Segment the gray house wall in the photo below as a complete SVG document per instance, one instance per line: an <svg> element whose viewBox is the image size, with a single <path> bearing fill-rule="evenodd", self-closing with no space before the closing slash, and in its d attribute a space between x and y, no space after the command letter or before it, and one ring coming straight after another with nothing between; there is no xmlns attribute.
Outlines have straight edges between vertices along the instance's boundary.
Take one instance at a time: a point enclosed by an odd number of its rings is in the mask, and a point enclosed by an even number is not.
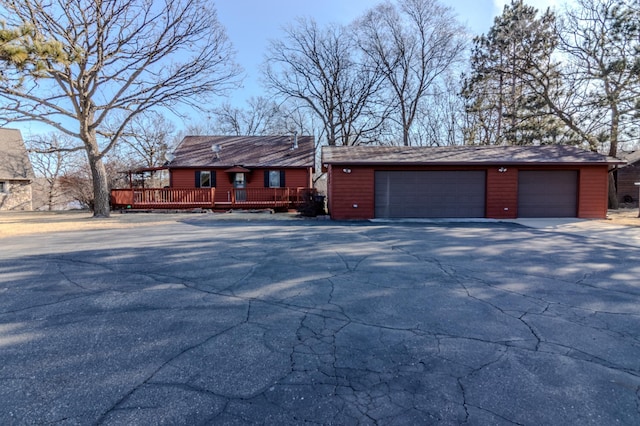
<svg viewBox="0 0 640 426"><path fill-rule="evenodd" d="M0 211L7 210L33 210L32 197L32 183L34 179L34 173L21 133L18 129L12 129L0 128Z"/></svg>

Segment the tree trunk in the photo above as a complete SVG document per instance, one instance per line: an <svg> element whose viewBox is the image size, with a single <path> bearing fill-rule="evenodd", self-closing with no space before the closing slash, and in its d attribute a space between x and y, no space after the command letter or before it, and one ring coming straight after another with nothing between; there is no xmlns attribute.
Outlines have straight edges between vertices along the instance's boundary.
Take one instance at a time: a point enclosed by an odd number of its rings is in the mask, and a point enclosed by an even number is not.
<svg viewBox="0 0 640 426"><path fill-rule="evenodd" d="M615 172L617 171L613 170L609 172L608 185L608 208L617 210L619 207L615 178Z"/></svg>
<svg viewBox="0 0 640 426"><path fill-rule="evenodd" d="M89 158L90 168L92 173L93 191L94 195L93 210L93 217L110 217L110 198L107 175L105 167L100 157Z"/></svg>
<svg viewBox="0 0 640 426"><path fill-rule="evenodd" d="M82 104L86 104L84 111L79 118L80 124L80 137L84 144L92 177L93 197L92 209L94 218L106 218L110 216L110 197L107 172L102 159L104 153L100 151L95 128L93 128L95 108L91 100L87 100Z"/></svg>
<svg viewBox="0 0 640 426"><path fill-rule="evenodd" d="M613 103L610 107L611 113L610 142L609 153L608 155L616 158L617 154L620 116L617 104ZM609 188L608 192L609 194L609 208L618 210L619 206L617 194L617 186L616 184L617 170L613 169L609 174Z"/></svg>
<svg viewBox="0 0 640 426"><path fill-rule="evenodd" d="M92 176L93 193L94 197L92 209L94 218L105 218L110 216L110 196L108 184L108 179L106 169L98 150L97 141L95 140L85 142L87 148L88 160Z"/></svg>

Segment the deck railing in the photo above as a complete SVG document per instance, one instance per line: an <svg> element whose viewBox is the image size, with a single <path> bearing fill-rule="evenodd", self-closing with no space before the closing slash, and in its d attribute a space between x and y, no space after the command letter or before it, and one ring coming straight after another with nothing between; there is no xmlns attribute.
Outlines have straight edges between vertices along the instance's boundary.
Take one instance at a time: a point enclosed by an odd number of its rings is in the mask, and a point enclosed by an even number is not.
<svg viewBox="0 0 640 426"><path fill-rule="evenodd" d="M146 209L181 208L214 208L215 188L145 188L143 189L115 189L111 190L111 202L113 207L118 208Z"/></svg>
<svg viewBox="0 0 640 426"><path fill-rule="evenodd" d="M249 207L253 206L276 207L296 207L300 205L305 201L305 197L308 197L314 193L314 189L303 187L287 187L283 188L255 188L233 189L227 191L227 199L221 201L219 197L216 204L224 205L225 204L235 207Z"/></svg>
<svg viewBox="0 0 640 426"><path fill-rule="evenodd" d="M296 208L302 205L315 194L315 189L303 187L286 187L284 188L254 188L232 189L222 193L216 193L214 188L156 188L134 189L111 189L111 203L114 208L149 209L211 208Z"/></svg>

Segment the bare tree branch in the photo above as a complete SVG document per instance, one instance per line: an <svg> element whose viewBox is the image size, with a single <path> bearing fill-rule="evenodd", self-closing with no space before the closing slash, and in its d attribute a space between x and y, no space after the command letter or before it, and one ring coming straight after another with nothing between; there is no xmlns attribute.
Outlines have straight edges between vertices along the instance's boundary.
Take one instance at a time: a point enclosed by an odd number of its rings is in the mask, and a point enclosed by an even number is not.
<svg viewBox="0 0 640 426"><path fill-rule="evenodd" d="M393 101L398 108L399 116L396 120L402 127L404 145L411 145L411 129L424 99L440 77L462 58L466 43L464 36L465 30L456 20L452 10L435 0L400 0L397 4L383 3L373 9L357 22L360 31L359 42L360 47L366 54L382 71L391 89Z"/></svg>
<svg viewBox="0 0 640 426"><path fill-rule="evenodd" d="M298 99L322 121L328 145L353 145L371 139L384 121L386 110L378 108L376 101L382 81L380 69L359 57L352 34L348 28L332 24L322 29L311 19L299 19L295 25L287 27L283 38L271 42L265 68L265 80L267 87L281 97Z"/></svg>
<svg viewBox="0 0 640 426"><path fill-rule="evenodd" d="M206 0L28 0L20 1L0 0L0 9L10 28L31 27L37 40L55 40L63 45L64 59L33 60L21 66L0 56L4 83L0 87L0 102L7 113L3 119L10 121L40 121L83 141L93 178L95 202L94 216L109 216L108 184L102 158L115 147L130 122L139 114L159 108L175 110L181 105L199 108L215 96L223 95L239 83L240 70L233 60L234 52L210 2Z"/></svg>

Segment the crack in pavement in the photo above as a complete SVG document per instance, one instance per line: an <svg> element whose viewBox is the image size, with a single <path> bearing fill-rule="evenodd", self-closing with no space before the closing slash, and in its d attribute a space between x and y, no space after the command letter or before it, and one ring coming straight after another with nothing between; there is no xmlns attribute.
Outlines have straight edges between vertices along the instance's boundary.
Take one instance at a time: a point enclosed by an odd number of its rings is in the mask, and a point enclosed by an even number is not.
<svg viewBox="0 0 640 426"><path fill-rule="evenodd" d="M125 403L134 393L145 385L149 384L160 371L185 354L205 345L214 339L245 323L246 319L244 321L233 325L221 331L219 331L208 336L199 342L182 349L176 354L169 357L159 364L159 366L149 375L126 392L106 410L99 416L96 422L97 424L101 424L105 422L109 416L109 415L118 410L118 407Z"/></svg>
<svg viewBox="0 0 640 426"><path fill-rule="evenodd" d="M509 404L520 403L512 393L536 381L531 407L534 411L547 395L558 396L546 406L555 417L534 418L542 423L589 411L609 416L590 418L612 420L615 413L630 414L622 422L640 418L639 369L618 360L632 359L639 336L633 331L639 317L631 306L639 296L622 288L600 288L601 273L527 272L513 261L506 273L499 269L498 256L510 248L508 234L491 241L493 229L469 231L474 240L448 243L454 236L445 228L422 232L420 227L351 226L330 228L355 246L337 246L337 237L322 227L317 227L322 237L292 235L308 228L266 230L254 237L256 229L212 232L201 238L197 253L189 257L190 238L178 247L180 268L166 268L148 252L136 258L116 255L94 263L81 258L67 269L68 255L54 260L63 278L86 293L103 281L91 282L87 271L95 270L96 276L109 275L110 293L96 303L100 309L83 313L95 317L90 325L95 336L109 333L104 327L111 313L126 321L122 314L134 313L143 319L133 325L149 328L148 347L136 347L134 340L125 343L150 361L121 388L105 390L98 423L107 423L124 418L140 421L146 417L136 411L179 410L154 396L165 393L185 400L188 413L209 405L196 420L207 423L360 423L371 424L398 423L528 423L514 409L502 409L487 392L495 392ZM533 278L542 290L556 283L628 298L628 314L617 312L614 303L590 306L566 296L516 286ZM561 339L565 328L574 335L592 334L626 352L626 358ZM499 248L485 250L483 256L495 264L475 263L474 250L445 250L455 245L501 244ZM236 232L243 232L242 247L234 246L227 258L217 257ZM7 346L17 352L39 347L35 344ZM12 377L0 366L0 374L10 390ZM78 418L61 411L54 417L39 420ZM560 406L566 401L584 401L584 407ZM550 243L537 239L539 254ZM568 399L563 382L567 382L574 400ZM103 344L119 344L118 334ZM97 343L81 336L88 348ZM60 394L56 404L64 405L66 396ZM116 380L108 370L103 380ZM618 405L609 410L601 400ZM585 379L576 387L575 374ZM55 309L62 301L42 307ZM624 384L611 387L613 378ZM80 295L91 298L100 293Z"/></svg>

